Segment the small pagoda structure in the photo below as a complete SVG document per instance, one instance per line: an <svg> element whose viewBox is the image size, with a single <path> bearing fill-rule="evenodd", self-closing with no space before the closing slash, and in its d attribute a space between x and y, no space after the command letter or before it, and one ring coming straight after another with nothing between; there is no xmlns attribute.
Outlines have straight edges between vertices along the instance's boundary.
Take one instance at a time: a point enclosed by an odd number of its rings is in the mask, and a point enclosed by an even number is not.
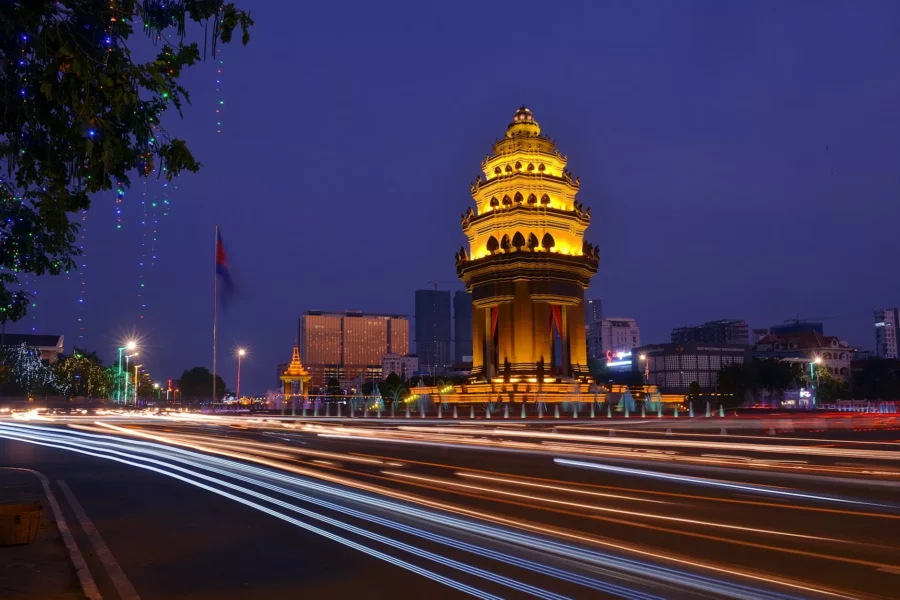
<svg viewBox="0 0 900 600"><path fill-rule="evenodd" d="M296 414L294 399L297 395L303 398L304 406L308 396L308 390L311 379L310 373L302 364L300 358L298 344L293 347L293 353L291 361L287 369L281 374L280 378L284 385L284 401L286 402L290 399L292 414ZM297 393L293 393L292 389L295 382L298 383Z"/></svg>

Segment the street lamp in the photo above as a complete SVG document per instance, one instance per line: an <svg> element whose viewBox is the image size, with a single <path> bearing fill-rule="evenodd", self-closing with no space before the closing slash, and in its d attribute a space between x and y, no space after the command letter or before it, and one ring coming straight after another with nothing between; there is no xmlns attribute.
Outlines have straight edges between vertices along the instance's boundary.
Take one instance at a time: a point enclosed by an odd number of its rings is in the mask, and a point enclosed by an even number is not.
<svg viewBox="0 0 900 600"><path fill-rule="evenodd" d="M158 393L158 402L161 398L160 383L154 383L154 389L156 389Z"/></svg>
<svg viewBox="0 0 900 600"><path fill-rule="evenodd" d="M138 370L142 365L135 364L134 367L135 371L134 380L134 402L135 408L137 408L138 400Z"/></svg>
<svg viewBox="0 0 900 600"><path fill-rule="evenodd" d="M125 354L126 363L125 370L123 376L125 383L125 387L123 397L123 405L127 405L128 391L129 381L129 377L128 373L130 372L129 363L130 358L138 356L138 352L134 352L131 354Z"/></svg>
<svg viewBox="0 0 900 600"><path fill-rule="evenodd" d="M122 347L118 347L119 360L118 363L117 392L117 401L122 404L122 392L121 388L122 374L122 359L123 351L127 350L130 352L135 350L137 346L136 342L134 340L130 340ZM127 377L126 379L126 398L127 396ZM127 370L127 363L126 365L126 372Z"/></svg>
<svg viewBox="0 0 900 600"><path fill-rule="evenodd" d="M817 381L815 365L822 364L822 356L815 356L813 360L810 363L810 373L811 381L810 381L812 389L811 399L813 407L815 407L817 402L817 387L816 383Z"/></svg>
<svg viewBox="0 0 900 600"><path fill-rule="evenodd" d="M649 364L646 354L640 354L638 359L644 363L644 383L649 385Z"/></svg>
<svg viewBox="0 0 900 600"><path fill-rule="evenodd" d="M237 375L237 389L236 393L237 399L238 404L240 404L240 381L241 365L242 359L245 355L247 351L243 348L238 348L237 353L238 366Z"/></svg>

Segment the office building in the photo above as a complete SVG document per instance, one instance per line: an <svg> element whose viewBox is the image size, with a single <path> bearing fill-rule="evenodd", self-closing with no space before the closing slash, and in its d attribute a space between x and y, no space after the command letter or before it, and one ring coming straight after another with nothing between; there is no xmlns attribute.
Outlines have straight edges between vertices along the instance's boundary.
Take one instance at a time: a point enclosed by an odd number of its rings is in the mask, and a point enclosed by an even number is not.
<svg viewBox="0 0 900 600"><path fill-rule="evenodd" d="M750 360L750 345L734 344L709 344L695 342L654 344L636 348L631 352L632 369L645 373L646 384L657 385L663 393L688 394L692 382L697 382L701 392L708 393L715 392L718 384L718 373L721 368L734 364L742 364Z"/></svg>
<svg viewBox="0 0 900 600"><path fill-rule="evenodd" d="M418 370L418 359L416 355L403 355L392 353L382 356L382 376L386 379L392 372L405 381L414 375Z"/></svg>
<svg viewBox="0 0 900 600"><path fill-rule="evenodd" d="M453 362L453 355L451 351L451 300L449 291L433 290L415 290L415 332L416 352L419 359L419 367L422 371L432 373L441 373L445 365Z"/></svg>
<svg viewBox="0 0 900 600"><path fill-rule="evenodd" d="M831 375L849 384L850 379L851 355L852 351L847 343L839 340L836 336L826 336L814 331L805 331L800 333L786 334L770 334L754 344L753 355L759 358L774 358L802 363L806 366L816 359L820 359L820 363Z"/></svg>
<svg viewBox="0 0 900 600"><path fill-rule="evenodd" d="M453 297L454 341L454 364L472 363L472 335L473 331L472 314L472 301L471 294L464 291L456 291Z"/></svg>
<svg viewBox="0 0 900 600"><path fill-rule="evenodd" d="M357 311L327 312L314 310L305 312L300 318L299 333L301 361L311 374L311 388L323 388L329 379L335 378L341 381L361 378L369 381L382 379L382 356L392 353L403 355L409 354L409 324L406 315L370 314Z"/></svg>
<svg viewBox="0 0 900 600"><path fill-rule="evenodd" d="M603 319L602 311L602 305L600 297L591 299L587 298L585 300L585 322L588 327L593 323L594 323Z"/></svg>
<svg viewBox="0 0 900 600"><path fill-rule="evenodd" d="M640 329L633 318L612 317L603 319L590 325L587 331L587 351L589 359L607 361L611 360L621 354L631 352L633 348L640 346Z"/></svg>
<svg viewBox="0 0 900 600"><path fill-rule="evenodd" d="M878 358L895 359L900 358L900 354L898 354L898 339L900 339L900 308L891 308L874 311L874 321L876 345L876 354Z"/></svg>
<svg viewBox="0 0 900 600"><path fill-rule="evenodd" d="M740 344L745 345L749 344L749 332L747 323L743 320L729 319L706 322L702 325L676 328L671 331L671 344L682 344L690 342L695 342L703 344Z"/></svg>

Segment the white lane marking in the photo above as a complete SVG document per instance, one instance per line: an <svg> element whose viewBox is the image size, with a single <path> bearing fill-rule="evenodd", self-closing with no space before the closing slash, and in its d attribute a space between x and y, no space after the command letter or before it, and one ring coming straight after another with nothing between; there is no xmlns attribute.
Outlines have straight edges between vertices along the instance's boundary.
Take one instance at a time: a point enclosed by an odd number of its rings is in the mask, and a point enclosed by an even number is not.
<svg viewBox="0 0 900 600"><path fill-rule="evenodd" d="M33 474L40 480L61 536L68 551L84 594L90 600L102 600L98 588L77 545L65 520L58 503L51 489L49 480L41 473L35 470L24 468L3 467L9 470L25 471Z"/></svg>
<svg viewBox="0 0 900 600"><path fill-rule="evenodd" d="M111 580L121 600L140 600L139 596L95 527L71 490L63 480L58 480L57 482L74 512L82 528L86 534Z"/></svg>

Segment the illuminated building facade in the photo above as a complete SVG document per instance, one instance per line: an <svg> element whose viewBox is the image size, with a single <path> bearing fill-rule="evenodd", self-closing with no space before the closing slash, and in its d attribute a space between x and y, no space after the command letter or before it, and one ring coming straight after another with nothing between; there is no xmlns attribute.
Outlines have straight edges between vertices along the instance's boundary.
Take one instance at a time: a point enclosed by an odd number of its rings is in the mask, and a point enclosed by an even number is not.
<svg viewBox="0 0 900 600"><path fill-rule="evenodd" d="M409 353L409 320L403 315L370 314L354 311L335 313L319 311L307 311L301 316L299 324L299 340L301 361L311 376L310 387L323 388L329 379L347 380L361 377L368 380L380 380L382 376L382 356L391 353L405 355Z"/></svg>
<svg viewBox="0 0 900 600"><path fill-rule="evenodd" d="M640 336L640 329L634 318L610 317L596 322L590 325L587 332L587 345L588 359L610 362L623 359L617 355L629 353L632 349L641 345Z"/></svg>
<svg viewBox="0 0 900 600"><path fill-rule="evenodd" d="M476 207L462 216L462 228L470 247L457 253L457 274L473 297L472 379L491 380L507 373L515 379L534 379L539 373L549 380L582 380L588 376L586 349L584 293L599 265L598 250L583 239L591 219L590 212L575 199L581 182L566 169L567 159L541 131L530 110L524 107L517 110L503 138L493 144L493 152L482 161L483 174L470 187Z"/></svg>
<svg viewBox="0 0 900 600"><path fill-rule="evenodd" d="M687 342L682 344L673 343L648 345L634 349L630 357L633 370L646 373L646 384L657 386L665 394L689 394L691 383L696 382L703 393L716 393L719 372L722 368L735 364L743 364L751 359L751 349L749 345L739 344L706 344L695 342Z"/></svg>

